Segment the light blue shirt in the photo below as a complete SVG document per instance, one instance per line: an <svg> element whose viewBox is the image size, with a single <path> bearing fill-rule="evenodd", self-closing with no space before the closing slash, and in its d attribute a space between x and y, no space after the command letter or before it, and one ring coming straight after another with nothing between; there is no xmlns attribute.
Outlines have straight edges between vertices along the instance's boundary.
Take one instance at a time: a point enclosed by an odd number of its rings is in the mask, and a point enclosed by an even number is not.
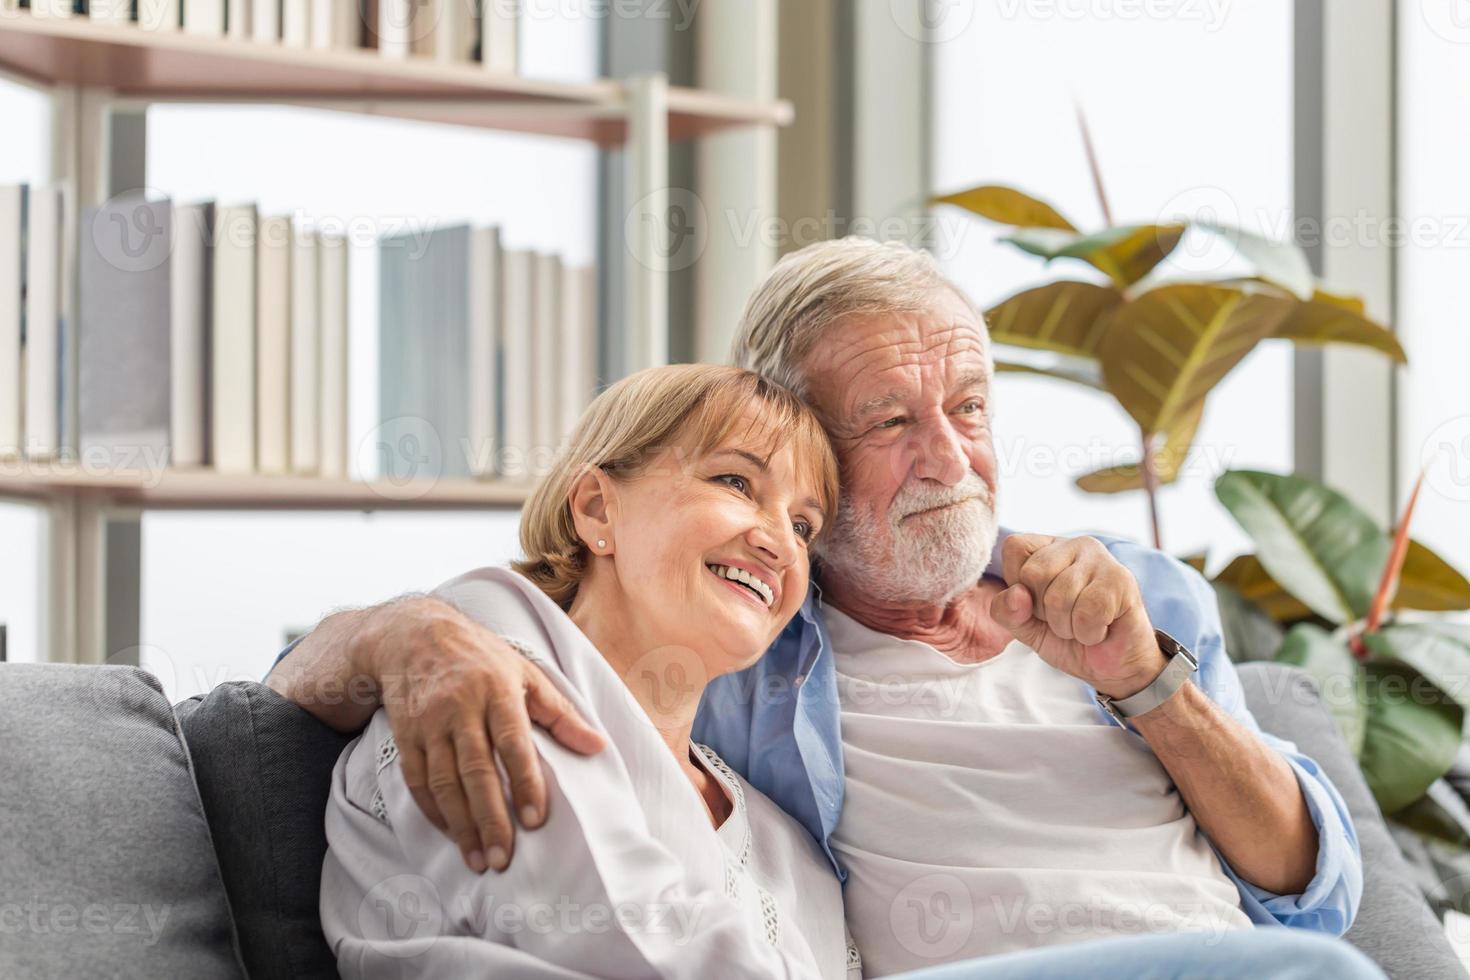
<svg viewBox="0 0 1470 980"><path fill-rule="evenodd" d="M820 588L814 583L800 611L758 663L740 673L722 676L709 685L693 728L694 739L710 746L731 766L803 824L824 849L842 881L847 875L831 849L831 837L841 817L844 795L844 773L835 664L823 617ZM1197 571L1161 552L1123 540L1097 535L1111 553L1135 575L1152 624L1175 638L1198 658L1197 684L1210 698L1287 760L1297 777L1320 839L1315 875L1302 894L1280 896L1241 879L1217 849L1222 865L1239 889L1242 910L1257 924L1287 926L1341 936L1352 923L1362 894L1362 865L1356 833L1343 799L1319 766L1291 743L1262 732L1247 706L1235 667L1226 654L1214 591ZM1000 545L1011 532L1002 531L986 575L1000 576ZM1118 723L1094 701L1099 724Z"/></svg>

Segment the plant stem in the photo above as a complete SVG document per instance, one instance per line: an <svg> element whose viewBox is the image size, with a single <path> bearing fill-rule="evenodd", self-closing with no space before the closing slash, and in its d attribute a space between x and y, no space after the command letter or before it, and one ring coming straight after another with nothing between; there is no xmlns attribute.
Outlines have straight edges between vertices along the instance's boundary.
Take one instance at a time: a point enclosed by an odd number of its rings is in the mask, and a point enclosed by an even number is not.
<svg viewBox="0 0 1470 980"><path fill-rule="evenodd" d="M1159 485L1154 452L1158 434L1142 433L1142 455L1140 465L1144 488L1148 501L1154 548L1163 550L1163 545L1157 501Z"/></svg>
<svg viewBox="0 0 1470 980"><path fill-rule="evenodd" d="M1079 102L1073 102L1088 164L1106 227L1113 227L1113 220L1108 200L1103 185L1098 162L1084 113Z"/></svg>

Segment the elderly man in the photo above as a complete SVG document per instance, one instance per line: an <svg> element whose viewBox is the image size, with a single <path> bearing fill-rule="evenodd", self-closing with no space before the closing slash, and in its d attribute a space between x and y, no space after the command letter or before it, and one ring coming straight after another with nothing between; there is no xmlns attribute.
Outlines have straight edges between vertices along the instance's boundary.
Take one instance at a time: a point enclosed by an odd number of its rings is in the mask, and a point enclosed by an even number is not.
<svg viewBox="0 0 1470 980"><path fill-rule="evenodd" d="M807 604L758 665L711 685L694 733L808 828L844 879L848 921L868 973L880 975L986 955L1150 931L1211 936L1261 923L1339 935L1350 925L1362 888L1355 832L1339 795L1313 761L1257 729L1224 649L1212 592L1195 572L1164 554L1121 541L1011 533L997 527L991 350L982 317L923 252L850 239L811 246L784 259L750 301L735 345L735 360L804 395L824 420L842 464L842 510L817 552L820 568ZM522 825L537 826L545 804L527 731L532 720L578 751L597 751L600 739L510 648L436 599L417 597L327 618L271 675L270 684L343 731L362 725L382 697L393 721L409 784L425 813L454 837L476 871L508 863L512 836L493 756L503 763ZM326 702L320 691L363 676L374 697Z"/></svg>

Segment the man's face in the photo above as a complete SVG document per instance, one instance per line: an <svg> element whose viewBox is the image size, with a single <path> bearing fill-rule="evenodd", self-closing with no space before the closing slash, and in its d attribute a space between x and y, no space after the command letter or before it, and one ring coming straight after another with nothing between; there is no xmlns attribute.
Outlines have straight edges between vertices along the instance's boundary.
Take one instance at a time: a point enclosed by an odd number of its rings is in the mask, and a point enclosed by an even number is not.
<svg viewBox="0 0 1470 980"><path fill-rule="evenodd" d="M980 580L996 539L996 462L991 437L991 378L984 327L961 298L944 288L922 314L851 317L830 330L803 362L811 400L828 428L843 470L840 513L816 551L824 563L851 585L880 600L945 603Z"/></svg>

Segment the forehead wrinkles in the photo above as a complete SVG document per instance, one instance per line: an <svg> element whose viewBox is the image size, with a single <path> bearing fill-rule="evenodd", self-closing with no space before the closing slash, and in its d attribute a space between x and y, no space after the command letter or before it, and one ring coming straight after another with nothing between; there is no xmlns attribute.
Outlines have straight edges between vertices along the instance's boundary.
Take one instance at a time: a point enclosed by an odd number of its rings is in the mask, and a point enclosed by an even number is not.
<svg viewBox="0 0 1470 980"><path fill-rule="evenodd" d="M849 413L862 401L896 390L917 388L925 382L941 384L945 377L969 366L973 362L984 363L984 344L979 332L971 323L960 323L923 330L911 321L901 328L848 332L828 347L828 362L818 379L820 387L837 386L840 413Z"/></svg>

